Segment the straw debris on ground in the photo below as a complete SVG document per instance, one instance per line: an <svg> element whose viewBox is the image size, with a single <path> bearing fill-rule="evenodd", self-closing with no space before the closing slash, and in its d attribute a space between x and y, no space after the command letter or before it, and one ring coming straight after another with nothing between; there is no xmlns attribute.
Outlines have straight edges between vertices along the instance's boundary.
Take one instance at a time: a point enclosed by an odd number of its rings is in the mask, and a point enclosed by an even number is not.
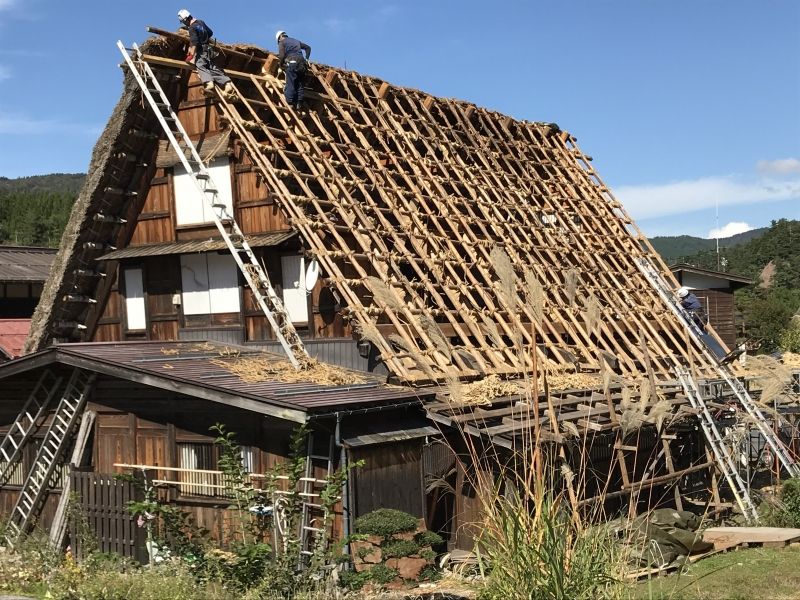
<svg viewBox="0 0 800 600"><path fill-rule="evenodd" d="M359 374L319 362L314 359L309 360L302 369L298 370L288 361L276 361L270 357L254 355L234 357L226 359L213 359L212 363L225 369L248 383L256 383L270 381L278 381L288 383L310 382L320 384L336 385L359 384L364 383L368 380Z"/></svg>

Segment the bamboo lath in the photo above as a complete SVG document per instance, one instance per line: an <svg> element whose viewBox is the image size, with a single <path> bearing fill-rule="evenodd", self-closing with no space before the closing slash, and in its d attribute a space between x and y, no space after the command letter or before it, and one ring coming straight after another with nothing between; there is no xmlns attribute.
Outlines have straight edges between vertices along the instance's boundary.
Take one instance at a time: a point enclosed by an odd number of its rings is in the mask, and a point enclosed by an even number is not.
<svg viewBox="0 0 800 600"><path fill-rule="evenodd" d="M281 83L268 73L234 77L240 99L232 103L220 99L220 106L276 199L307 242L309 255L319 260L329 284L338 291L359 334L376 347L391 373L399 380L419 383L451 377L513 376L531 370L531 347L535 347L540 361L598 371L611 359L625 375L643 372L644 352L652 357L655 374L668 378L668 358L694 353L680 323L672 316L637 268L635 260L646 256L665 274L669 272L598 176L572 136L551 124L523 122L462 102L436 98L414 90L392 87L377 79L315 65L312 84L323 99L306 116L299 117L283 103ZM505 256L512 273L498 273L497 257Z"/></svg>

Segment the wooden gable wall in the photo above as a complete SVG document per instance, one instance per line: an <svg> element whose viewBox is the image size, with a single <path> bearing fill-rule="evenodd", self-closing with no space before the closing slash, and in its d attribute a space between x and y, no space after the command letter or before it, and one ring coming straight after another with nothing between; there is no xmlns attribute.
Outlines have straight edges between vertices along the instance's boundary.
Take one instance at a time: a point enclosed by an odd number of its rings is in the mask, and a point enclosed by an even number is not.
<svg viewBox="0 0 800 600"><path fill-rule="evenodd" d="M177 340L183 328L232 329L232 339L244 341L275 340L274 335L246 285L240 276L241 313L231 313L187 320L174 300L181 292L180 256L172 255L124 259L113 273L114 283L90 341L157 340ZM222 152L229 159L234 215L244 233L253 235L290 230L291 226L277 205L268 184L264 182L244 148L234 138ZM217 238L218 233L213 223L194 225L177 225L173 166L159 166L156 170L128 246L132 247ZM216 108L203 94L199 80L192 74L178 111L179 118L192 139L197 143L225 133ZM309 325L298 328L303 336L315 338L347 338L351 336L351 329L345 322L331 293L319 282L312 291L309 300ZM126 267L139 267L143 269L147 330L132 331L127 328L125 317L125 289L119 273ZM280 293L281 279L281 254L289 251L260 248L255 250L263 261L276 288Z"/></svg>

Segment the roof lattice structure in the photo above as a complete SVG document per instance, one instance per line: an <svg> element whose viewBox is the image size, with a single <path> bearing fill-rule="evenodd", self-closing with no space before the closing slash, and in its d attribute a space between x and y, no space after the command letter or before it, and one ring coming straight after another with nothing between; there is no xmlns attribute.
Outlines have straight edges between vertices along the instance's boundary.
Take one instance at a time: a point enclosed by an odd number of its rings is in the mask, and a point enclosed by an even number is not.
<svg viewBox="0 0 800 600"><path fill-rule="evenodd" d="M220 98L216 105L280 207L301 236L308 255L319 260L324 279L337 292L358 334L374 346L394 379L412 384L489 375L516 376L533 369L533 357L556 368L602 369L608 363L624 374L642 373L650 360L657 375L668 379L672 358L698 354L694 343L640 271L636 261L649 260L673 284L672 275L600 178L572 135L553 124L522 121L461 101L433 96L353 72L315 64L309 77L314 109L299 117L284 104L275 56L256 48L228 50L228 69L241 98L233 104ZM150 62L161 69L182 72L180 43L166 34L169 43L149 44ZM117 110L143 124L149 117L129 87ZM103 202L103 182L89 179L84 212L72 215L88 224L87 211ZM29 348L46 342L48 322L40 317ZM80 319L82 315L68 315L53 289L51 309L63 319ZM59 261L78 262L83 246L76 243ZM90 239L91 228L72 227L77 239ZM117 142L125 129L112 123Z"/></svg>

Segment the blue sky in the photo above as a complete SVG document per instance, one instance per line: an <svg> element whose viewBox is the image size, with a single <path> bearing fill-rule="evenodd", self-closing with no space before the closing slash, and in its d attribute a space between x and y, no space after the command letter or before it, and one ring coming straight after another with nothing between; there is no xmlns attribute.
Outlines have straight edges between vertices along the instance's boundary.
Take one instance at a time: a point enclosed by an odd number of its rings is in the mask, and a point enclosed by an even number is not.
<svg viewBox="0 0 800 600"><path fill-rule="evenodd" d="M727 232L765 225L777 217L800 218L800 0L558 0L496 3L468 0L307 0L297 3L227 1L186 3L185 7L208 22L220 40L274 47L274 30L281 28L311 44L315 61L360 71L438 95L465 99L521 119L556 122L577 136L581 149L593 156L596 169L648 235L688 233L705 237L718 224ZM81 172L87 169L93 144L120 95L122 81L115 40L143 41L146 25L175 29L178 4L153 0L0 0L0 175L10 177L57 172Z"/></svg>

